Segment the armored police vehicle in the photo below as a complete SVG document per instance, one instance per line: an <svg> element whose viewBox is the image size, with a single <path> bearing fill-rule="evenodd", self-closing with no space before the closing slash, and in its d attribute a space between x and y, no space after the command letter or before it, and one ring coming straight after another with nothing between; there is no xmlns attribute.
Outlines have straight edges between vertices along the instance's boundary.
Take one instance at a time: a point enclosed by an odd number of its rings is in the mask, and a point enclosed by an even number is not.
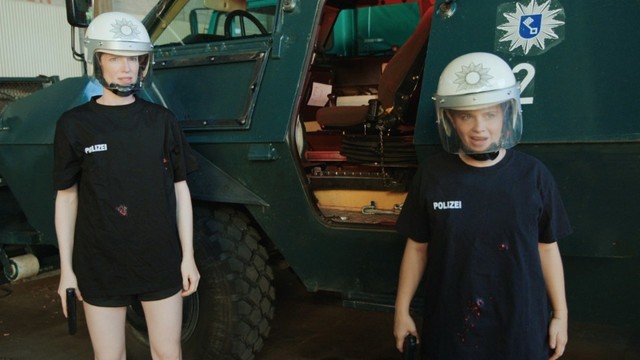
<svg viewBox="0 0 640 360"><path fill-rule="evenodd" d="M185 300L183 332L184 356L193 359L216 358L251 359L259 352L269 332L274 309L273 265L289 267L309 291L331 291L341 294L345 305L359 308L392 308L404 242L393 229L417 164L440 148L432 98L441 71L451 59L474 50L494 53L508 62L521 85L524 123L523 139L517 148L541 159L556 177L575 232L560 244L565 266L568 299L572 320L636 327L640 319L637 301L640 295L640 241L638 187L640 183L640 103L637 99L640 2L632 0L609 2L590 0L482 0L161 0L144 10L145 2L67 0L68 17L78 40L96 10L105 8L139 14L153 39L155 62L140 96L173 110L198 159L199 169L188 177L194 203L196 255L202 278L198 292ZM57 241L53 221L52 144L56 121L64 111L87 101L100 90L88 76L54 82L6 106L0 116L0 253L6 279L14 280L56 267ZM145 353L146 332L142 310L134 305L128 312L129 357ZM76 40L74 55L83 61L80 41Z"/></svg>

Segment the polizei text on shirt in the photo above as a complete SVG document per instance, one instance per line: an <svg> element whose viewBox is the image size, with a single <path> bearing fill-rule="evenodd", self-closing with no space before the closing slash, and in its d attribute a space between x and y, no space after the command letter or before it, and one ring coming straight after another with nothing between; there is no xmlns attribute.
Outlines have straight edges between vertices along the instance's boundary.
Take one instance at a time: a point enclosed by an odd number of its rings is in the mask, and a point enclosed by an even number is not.
<svg viewBox="0 0 640 360"><path fill-rule="evenodd" d="M96 144L85 148L84 150L86 154L97 152L107 151L107 144Z"/></svg>
<svg viewBox="0 0 640 360"><path fill-rule="evenodd" d="M443 201L441 202L433 202L433 209L436 210L457 209L462 209L462 201Z"/></svg>

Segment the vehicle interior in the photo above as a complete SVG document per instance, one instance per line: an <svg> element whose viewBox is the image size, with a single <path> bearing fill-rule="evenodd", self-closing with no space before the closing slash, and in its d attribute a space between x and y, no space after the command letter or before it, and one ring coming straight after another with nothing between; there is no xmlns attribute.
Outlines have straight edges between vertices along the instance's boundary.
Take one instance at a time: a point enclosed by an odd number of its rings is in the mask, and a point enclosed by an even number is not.
<svg viewBox="0 0 640 360"><path fill-rule="evenodd" d="M301 158L311 194L324 219L333 224L362 224L390 226L395 224L417 166L417 159L413 143L413 133L417 109L417 102L433 8L425 2L328 1L324 7L322 20L299 114L301 126L297 136Z"/></svg>
<svg viewBox="0 0 640 360"><path fill-rule="evenodd" d="M323 219L332 224L394 226L417 166L417 159L413 143L413 133L433 8L431 0L329 0L324 3L311 61L307 70L302 99L298 109L298 119L292 132L308 187L310 197ZM190 44L210 42L233 46L231 39L260 38L274 31L277 7L275 0L191 0L178 12L170 16L171 26L156 37L156 49L188 48ZM239 98L228 100L225 107L186 98L169 105L180 119L184 128L197 127L249 128L251 119L250 101ZM218 73L215 67L201 68L198 76L218 79L206 88L213 99L227 91L223 85L229 81L246 84L248 99L258 93L252 90L264 63L252 53L246 60ZM154 68L157 87L190 88L194 75L184 72L164 84L162 72L182 71L168 63ZM218 56L216 61L225 61L223 56Z"/></svg>

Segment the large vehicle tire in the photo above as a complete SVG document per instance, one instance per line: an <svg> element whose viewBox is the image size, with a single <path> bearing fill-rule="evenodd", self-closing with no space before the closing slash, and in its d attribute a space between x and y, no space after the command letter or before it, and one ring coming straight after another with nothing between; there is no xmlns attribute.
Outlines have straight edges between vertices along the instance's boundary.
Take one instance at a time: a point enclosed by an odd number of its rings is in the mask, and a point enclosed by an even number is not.
<svg viewBox="0 0 640 360"><path fill-rule="evenodd" d="M194 243L196 260L201 276L197 293L185 299L183 308L182 349L184 359L231 359L238 360L253 359L256 353L261 349L270 330L270 322L273 318L275 293L273 285L273 272L267 262L268 258L266 250L260 243L260 235L250 224L249 219L241 212L232 208L211 209L195 207L194 212ZM141 305L129 307L127 317L127 354L129 359L150 359L147 332Z"/></svg>

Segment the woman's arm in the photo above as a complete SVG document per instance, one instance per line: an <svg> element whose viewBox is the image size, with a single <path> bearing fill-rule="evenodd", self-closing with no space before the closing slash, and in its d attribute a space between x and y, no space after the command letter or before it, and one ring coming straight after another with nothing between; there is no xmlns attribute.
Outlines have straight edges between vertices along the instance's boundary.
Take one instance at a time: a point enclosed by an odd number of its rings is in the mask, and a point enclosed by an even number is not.
<svg viewBox="0 0 640 360"><path fill-rule="evenodd" d="M178 231L182 250L182 261L181 268L183 280L183 288L182 295L187 296L196 291L200 277L195 261L193 243L193 216L190 192L186 181L181 181L174 184L177 204L176 211Z"/></svg>
<svg viewBox="0 0 640 360"><path fill-rule="evenodd" d="M57 191L55 202L55 219L54 219L60 258L60 280L58 292L61 298L63 312L66 318L66 288L75 288L78 300L82 300L77 284L77 280L73 268L72 260L75 228L78 204L78 191L77 184L66 189Z"/></svg>
<svg viewBox="0 0 640 360"><path fill-rule="evenodd" d="M396 339L396 345L399 351L403 352L403 345L405 337L410 334L418 337L416 325L410 314L410 304L414 296L426 267L427 259L427 251L428 243L419 243L409 238L407 241L400 269L399 281L395 306L394 329L394 335Z"/></svg>
<svg viewBox="0 0 640 360"><path fill-rule="evenodd" d="M549 360L558 359L564 352L568 339L568 309L566 300L563 267L562 261L557 243L553 243L539 243L539 251L544 278L548 295L553 311L553 315L549 327L549 344L550 348L555 350Z"/></svg>

